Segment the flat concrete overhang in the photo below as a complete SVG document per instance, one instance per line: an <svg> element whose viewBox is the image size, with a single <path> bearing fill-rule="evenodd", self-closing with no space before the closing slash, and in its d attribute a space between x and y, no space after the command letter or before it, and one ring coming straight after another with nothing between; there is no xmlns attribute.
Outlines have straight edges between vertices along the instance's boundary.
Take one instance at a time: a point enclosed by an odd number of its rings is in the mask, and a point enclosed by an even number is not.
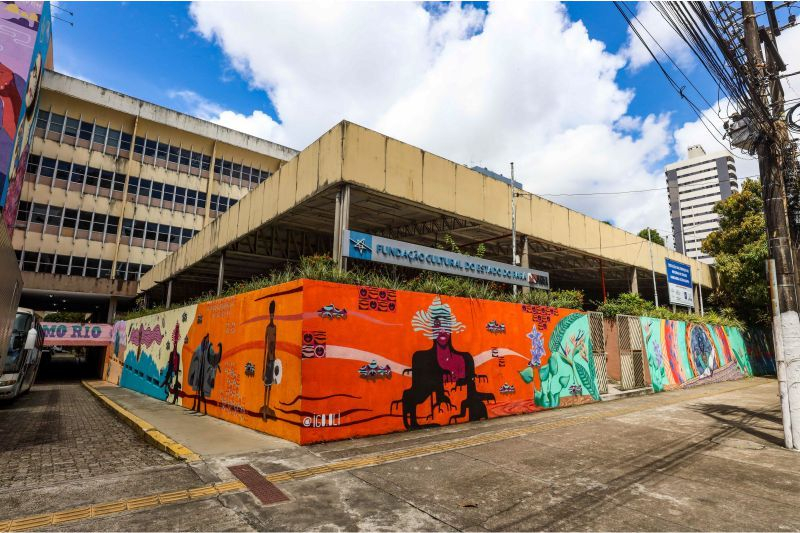
<svg viewBox="0 0 800 533"><path fill-rule="evenodd" d="M487 258L510 263L511 248L510 188L507 184L352 123L342 122L283 166L276 173L142 277L138 291L163 294L165 282L173 280L173 301L216 289L221 254L225 253L224 274L225 281L245 280L305 255L330 252L332 248L336 194L346 182L351 188L349 228L434 247L448 233L464 250L473 250L481 243L487 248ZM649 241L534 195L517 197L517 232L529 238L529 266L550 272L552 287L583 289L589 298L602 298L602 283L610 294L629 290L634 267L641 294L653 297L651 264L659 285L660 297L666 298L665 257L690 264L694 275L707 289L712 283L712 268L659 245L652 245L652 264Z"/></svg>

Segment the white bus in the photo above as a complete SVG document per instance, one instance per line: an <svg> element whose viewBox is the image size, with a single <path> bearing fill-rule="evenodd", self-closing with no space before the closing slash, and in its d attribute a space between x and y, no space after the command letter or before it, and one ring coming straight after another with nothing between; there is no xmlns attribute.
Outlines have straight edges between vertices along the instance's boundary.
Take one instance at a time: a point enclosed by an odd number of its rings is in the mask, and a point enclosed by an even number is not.
<svg viewBox="0 0 800 533"><path fill-rule="evenodd" d="M44 333L39 321L32 310L24 308L18 308L9 345L8 353L5 359L0 380L0 399L13 399L30 389L36 377L41 359L44 337Z"/></svg>

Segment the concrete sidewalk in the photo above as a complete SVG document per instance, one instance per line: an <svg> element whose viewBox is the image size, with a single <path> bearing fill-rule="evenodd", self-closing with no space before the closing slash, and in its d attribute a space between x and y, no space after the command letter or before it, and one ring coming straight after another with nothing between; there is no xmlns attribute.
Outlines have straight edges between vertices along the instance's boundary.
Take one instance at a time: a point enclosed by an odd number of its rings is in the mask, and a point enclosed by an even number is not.
<svg viewBox="0 0 800 533"><path fill-rule="evenodd" d="M197 413L177 405L162 401L104 381L91 381L89 385L126 410L150 424L168 437L204 458L209 457L226 456L293 448L298 448L296 444L212 417Z"/></svg>
<svg viewBox="0 0 800 533"><path fill-rule="evenodd" d="M44 530L134 530L138 531L233 530L283 531L326 530L451 530L682 531L705 530L757 531L800 530L800 454L783 449L777 383L772 379L754 378L635 398L438 428L299 447L118 388L106 387L100 390L175 439L206 454L201 461L170 466L173 478L164 479L165 469L143 473L125 484L103 482L116 495L123 489L126 500L114 501L96 488L78 502L80 484L91 486L97 481L75 483L74 498L53 497L50 488L33 489L20 504L36 497L39 513L65 510L48 518L27 511L10 513L9 518L27 517ZM252 466L288 496L288 501L266 506L234 479L227 466L244 463ZM204 441L217 439L218 432L226 433L219 444Z"/></svg>

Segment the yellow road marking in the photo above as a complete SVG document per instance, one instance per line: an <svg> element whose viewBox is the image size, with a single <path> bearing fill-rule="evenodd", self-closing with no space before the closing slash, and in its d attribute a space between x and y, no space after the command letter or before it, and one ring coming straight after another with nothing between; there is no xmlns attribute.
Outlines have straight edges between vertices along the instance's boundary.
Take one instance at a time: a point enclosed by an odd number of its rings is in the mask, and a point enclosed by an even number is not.
<svg viewBox="0 0 800 533"><path fill-rule="evenodd" d="M448 441L406 448L395 451L333 461L326 464L268 474L264 476L269 482L278 483L305 478L326 473L358 469L447 451L451 451L581 424L598 420L615 417L728 393L765 384L761 379L747 379L744 385L728 386L721 390L683 395L675 399L651 400L636 406L534 424L526 427L511 428ZM105 503L53 513L17 518L0 522L0 532L11 531L22 531L52 525L121 513L126 511L166 505L190 499L195 500L243 489L245 485L236 479L228 482L220 482L200 487Z"/></svg>

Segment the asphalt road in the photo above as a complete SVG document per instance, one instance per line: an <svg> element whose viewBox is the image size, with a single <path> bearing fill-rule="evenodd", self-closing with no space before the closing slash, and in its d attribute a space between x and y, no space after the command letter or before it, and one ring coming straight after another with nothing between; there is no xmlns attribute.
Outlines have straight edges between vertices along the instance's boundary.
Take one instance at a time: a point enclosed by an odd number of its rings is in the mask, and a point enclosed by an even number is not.
<svg viewBox="0 0 800 533"><path fill-rule="evenodd" d="M305 447L289 446L246 453L211 456L192 464L181 463L144 444L129 428L117 420L77 383L43 383L13 405L0 407L0 459L9 482L0 487L0 520L74 509L129 498L195 489L201 495L172 503L155 498L141 510L116 510L103 516L47 526L48 530L548 530L800 530L800 455L783 449L776 381L765 379L749 379L645 397L475 423ZM234 479L227 467L247 463L262 473L296 472L277 485L289 501L265 506L249 491L231 487L203 496L204 487Z"/></svg>

